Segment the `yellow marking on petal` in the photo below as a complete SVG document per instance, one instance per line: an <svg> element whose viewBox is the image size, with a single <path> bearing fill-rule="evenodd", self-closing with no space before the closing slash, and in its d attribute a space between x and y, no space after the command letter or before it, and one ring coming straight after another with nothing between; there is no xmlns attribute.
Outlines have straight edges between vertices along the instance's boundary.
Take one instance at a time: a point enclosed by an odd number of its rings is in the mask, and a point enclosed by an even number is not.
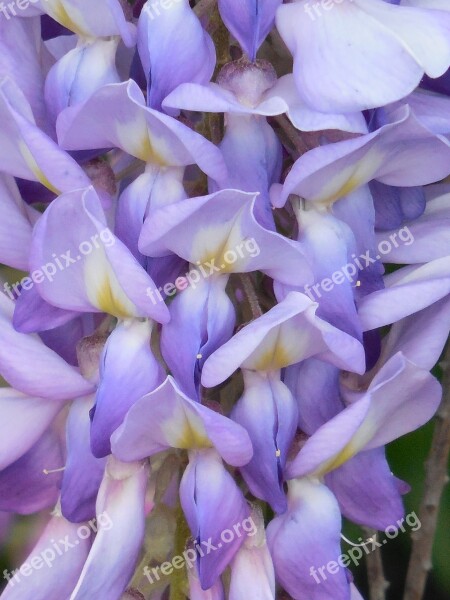
<svg viewBox="0 0 450 600"><path fill-rule="evenodd" d="M129 299L120 285L114 272L105 254L104 249L98 248L90 255L86 257L84 268L84 273L87 296L92 305L101 310L120 319L124 319L139 316L136 306Z"/></svg>
<svg viewBox="0 0 450 600"><path fill-rule="evenodd" d="M246 206L243 206L236 214L231 221L214 226L208 226L206 230L201 230L194 240L194 249L199 248L197 263L203 265L207 268L207 264L213 265L220 268L221 274L239 272L248 258L242 251L243 237L240 225L240 220ZM226 261L225 256L226 252L233 252L233 258L237 260L231 261L232 256ZM243 255L242 257L237 249L238 247Z"/></svg>
<svg viewBox="0 0 450 600"><path fill-rule="evenodd" d="M97 292L96 300L96 304L99 309L118 318L125 319L134 316L133 312L130 312L122 301L114 293L109 279L106 275Z"/></svg>
<svg viewBox="0 0 450 600"><path fill-rule="evenodd" d="M137 112L134 120L126 122L115 122L117 136L122 147L130 154L147 163L162 167L169 166L167 160L163 157L164 145L164 140L157 140L155 136L152 136L148 129L146 120L144 116L143 112ZM157 145L161 146L160 150L156 149Z"/></svg>
<svg viewBox="0 0 450 600"><path fill-rule="evenodd" d="M287 350L280 344L278 344L274 347L270 348L265 352L258 356L257 360L252 363L252 369L262 371L273 371L278 370L290 364L291 360L291 356Z"/></svg>
<svg viewBox="0 0 450 600"><path fill-rule="evenodd" d="M19 146L19 150L23 157L27 165L31 171L35 176L39 182L51 191L57 195L61 195L61 191L54 187L40 168L37 163L33 155L28 147L23 140L20 140L18 146Z"/></svg>
<svg viewBox="0 0 450 600"><path fill-rule="evenodd" d="M184 407L178 406L169 421L162 425L162 429L168 441L172 447L182 449L208 448L212 447L212 443L208 437L202 421L193 411Z"/></svg>
<svg viewBox="0 0 450 600"><path fill-rule="evenodd" d="M378 169L384 162L385 156L376 149L372 149L361 159L354 164L343 169L324 186L318 195L315 196L311 199L322 205L328 207L338 200L348 195L372 179Z"/></svg>
<svg viewBox="0 0 450 600"><path fill-rule="evenodd" d="M196 357L198 359L200 359L204 356L201 354L197 354Z"/></svg>
<svg viewBox="0 0 450 600"><path fill-rule="evenodd" d="M75 14L70 16L62 0L46 0L46 7L44 9L52 18L71 31L79 35L84 36L89 35L89 30L81 28L80 23L84 23L83 14L73 6L71 6L71 12Z"/></svg>
<svg viewBox="0 0 450 600"><path fill-rule="evenodd" d="M300 334L293 337L288 325L288 326L279 325L267 334L258 348L243 362L242 367L249 369L261 371L276 371L293 363L297 352L305 342Z"/></svg>
<svg viewBox="0 0 450 600"><path fill-rule="evenodd" d="M363 450L367 444L373 437L373 436L376 431L376 423L367 415L366 417L348 443L344 446L342 450L318 469L318 475L322 476L331 471L339 467L349 460L359 452Z"/></svg>
<svg viewBox="0 0 450 600"><path fill-rule="evenodd" d="M275 455L278 459L281 455L281 452L278 448L275 453Z"/></svg>
<svg viewBox="0 0 450 600"><path fill-rule="evenodd" d="M352 440L341 450L341 452L334 457L329 461L325 463L321 466L319 472L321 476L339 467L352 458L360 449L359 447L354 444Z"/></svg>

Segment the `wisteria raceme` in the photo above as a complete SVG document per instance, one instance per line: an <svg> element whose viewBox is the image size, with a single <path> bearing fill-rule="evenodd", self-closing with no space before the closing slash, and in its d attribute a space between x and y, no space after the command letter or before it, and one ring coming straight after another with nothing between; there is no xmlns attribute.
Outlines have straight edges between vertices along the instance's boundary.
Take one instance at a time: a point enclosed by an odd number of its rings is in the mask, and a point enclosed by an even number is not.
<svg viewBox="0 0 450 600"><path fill-rule="evenodd" d="M385 446L431 421L441 405L442 387L435 375L450 329L450 5L444 0L19 0L0 7L0 541L5 542L26 514L29 534L3 572L1 600L361 600L365 594L348 558L377 538L356 545L343 534L345 519L369 531L422 526L406 514L403 498L411 486L391 472ZM449 444L444 439L428 462L434 505L423 537L432 540ZM432 544L422 552L414 546L404 600L422 599ZM384 575L369 569L367 597L386 600Z"/></svg>

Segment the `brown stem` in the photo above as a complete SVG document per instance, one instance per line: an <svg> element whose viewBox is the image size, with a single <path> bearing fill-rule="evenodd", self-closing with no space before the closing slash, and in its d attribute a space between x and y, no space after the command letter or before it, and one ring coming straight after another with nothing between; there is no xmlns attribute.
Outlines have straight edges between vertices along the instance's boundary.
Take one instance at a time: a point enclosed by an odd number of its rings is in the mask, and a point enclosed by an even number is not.
<svg viewBox="0 0 450 600"><path fill-rule="evenodd" d="M443 399L437 415L430 453L425 464L426 472L424 487L424 494L419 513L419 519L422 526L412 536L412 550L406 580L404 600L422 600L429 572L432 567L432 556L433 544L438 518L441 496L446 483L448 482L447 467L450 450L450 343L448 343L444 360L441 364L444 373L443 380Z"/></svg>
<svg viewBox="0 0 450 600"><path fill-rule="evenodd" d="M366 558L367 573L369 588L369 600L385 600L385 593L389 585L384 576L381 549L377 548L369 553ZM377 532L374 530L367 528L363 528L369 540L371 538L376 538Z"/></svg>
<svg viewBox="0 0 450 600"><path fill-rule="evenodd" d="M292 145L296 155L295 158L297 158L305 153L311 149L309 145L305 143L302 139L300 131L296 129L285 115L274 116L273 118L283 131L289 141Z"/></svg>
<svg viewBox="0 0 450 600"><path fill-rule="evenodd" d="M248 273L240 273L240 278L243 288L251 309L252 315L254 319L261 317L264 314L259 303L257 295L251 277Z"/></svg>

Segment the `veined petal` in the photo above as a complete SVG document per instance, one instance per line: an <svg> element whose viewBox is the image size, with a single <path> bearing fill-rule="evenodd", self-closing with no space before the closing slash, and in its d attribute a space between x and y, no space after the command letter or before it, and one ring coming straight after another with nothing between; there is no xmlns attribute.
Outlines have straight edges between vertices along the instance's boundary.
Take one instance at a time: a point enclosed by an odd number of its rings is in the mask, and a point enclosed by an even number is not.
<svg viewBox="0 0 450 600"><path fill-rule="evenodd" d="M281 281L304 284L312 278L312 273L304 258L301 245L261 226L255 218L255 194L247 193L237 190L223 190L207 196L192 198L187 202L181 201L150 212L144 224L140 239L139 246L142 253L152 256L163 256L173 252L195 265L201 265L196 274L200 277L217 273L245 272L260 270ZM211 269L209 274L205 268Z"/></svg>
<svg viewBox="0 0 450 600"><path fill-rule="evenodd" d="M358 313L364 330L371 330L384 325L393 323L425 308L450 294L450 257L446 256L422 265L415 265L398 270L384 278L385 289L377 291L361 299L358 305Z"/></svg>
<svg viewBox="0 0 450 600"><path fill-rule="evenodd" d="M394 240L390 246L390 251L384 254L384 260L391 263L404 264L424 263L444 257L449 254L450 242L450 192L428 200L423 214L418 218L407 222L400 230L388 232L384 231L377 233L377 240L380 244L384 240Z"/></svg>
<svg viewBox="0 0 450 600"><path fill-rule="evenodd" d="M72 150L117 147L146 162L159 167L197 165L207 174L217 181L221 181L227 172L219 149L196 132L169 116L147 107L142 92L133 80L124 83L107 85L96 92L81 106L68 108L58 117L57 128L59 142L64 148Z"/></svg>
<svg viewBox="0 0 450 600"><path fill-rule="evenodd" d="M145 497L149 475L147 466L139 463L124 464L110 456L97 500L96 512L99 529L76 586L69 600L91 600L93 596L101 600L119 600L127 585L134 571L145 532Z"/></svg>
<svg viewBox="0 0 450 600"><path fill-rule="evenodd" d="M43 93L44 83L44 77L41 64L44 52L44 47L41 39L39 18L4 18L3 13L0 22L0 80L5 76L11 77L22 91L30 105L37 125L47 132L48 128L48 121ZM20 54L16 51L20 47Z"/></svg>
<svg viewBox="0 0 450 600"><path fill-rule="evenodd" d="M229 30L238 41L251 60L254 61L259 48L268 34L274 23L275 13L282 0L219 0L219 8L222 19Z"/></svg>
<svg viewBox="0 0 450 600"><path fill-rule="evenodd" d="M244 370L244 393L235 405L231 414L231 418L244 427L249 434L254 451L252 459L248 464L241 467L241 472L253 495L268 502L277 513L281 513L286 510L287 504L283 486L283 471L286 464L287 456L297 428L298 418L298 409L294 399L286 385L276 376L272 378L262 374Z"/></svg>
<svg viewBox="0 0 450 600"><path fill-rule="evenodd" d="M13 386L20 391L34 397L41 397L53 400L66 400L89 393L92 389L92 385L83 378L75 368L69 365L55 352L48 348L36 334L25 334L17 332L13 327L11 322L14 303L0 293L0 334L2 341L0 345L0 374Z"/></svg>
<svg viewBox="0 0 450 600"><path fill-rule="evenodd" d="M197 399L199 395L200 378L203 365L207 358L219 347L231 338L236 320L235 309L225 290L229 278L225 277L202 279L196 284L192 285L185 279L180 284L188 287L179 292L171 303L169 308L171 318L168 324L163 326L161 334L161 352L172 374L183 392L193 399ZM184 340L180 346L180 338Z"/></svg>
<svg viewBox="0 0 450 600"><path fill-rule="evenodd" d="M40 438L62 408L61 404L52 400L28 396L11 388L0 388L0 412L1 416L0 423L0 471L17 460L29 450Z"/></svg>
<svg viewBox="0 0 450 600"><path fill-rule="evenodd" d="M105 461L94 457L90 449L90 425L89 412L93 403L93 396L75 400L71 406L66 425L66 435L67 457L61 487L61 508L63 516L73 522L87 521L95 517L95 505L100 484L102 480L105 468Z"/></svg>
<svg viewBox="0 0 450 600"><path fill-rule="evenodd" d="M119 83L120 79L115 66L116 51L119 42L117 38L107 40L99 39L87 41L67 53L52 67L47 76L45 86L45 94L47 106L54 122L62 110L68 107L83 103L98 89L108 84Z"/></svg>
<svg viewBox="0 0 450 600"><path fill-rule="evenodd" d="M322 475L340 466L360 451L382 446L416 429L427 422L435 414L441 399L441 388L439 382L425 370L420 369L398 353L379 370L365 394L347 394L352 402L344 410L321 427L311 436L287 468L287 477L293 478L311 474Z"/></svg>
<svg viewBox="0 0 450 600"><path fill-rule="evenodd" d="M2 144L0 150L0 169L17 177L39 182L56 194L90 185L90 181L79 165L36 125L29 104L18 87L9 78L5 78L0 81L0 131L2 135Z"/></svg>
<svg viewBox="0 0 450 600"><path fill-rule="evenodd" d="M279 182L282 168L282 146L271 126L267 122L264 118L257 116L228 115L226 125L224 137L220 145L228 170L229 175L222 187L238 189L244 191L258 193L254 206L254 215L257 221L268 230L275 231L274 219L269 194L269 189L272 184ZM209 191L216 191L217 187L210 184Z"/></svg>
<svg viewBox="0 0 450 600"><path fill-rule="evenodd" d="M17 269L27 270L31 241L32 223L15 181L13 177L5 175L0 175L0 205L2 213L2 217L0 221L0 262Z"/></svg>
<svg viewBox="0 0 450 600"><path fill-rule="evenodd" d="M123 423L111 438L112 453L123 460L129 461L147 457L169 448L192 449L215 448L225 461L234 466L245 465L250 459L253 452L251 442L245 429L230 419L188 398L178 387L172 377L168 376L164 383L154 391L144 396L131 407Z"/></svg>
<svg viewBox="0 0 450 600"><path fill-rule="evenodd" d="M152 325L149 321L128 320L118 325L109 337L104 348L100 362L100 381L95 398L95 405L92 413L91 446L93 454L98 457L106 456L111 453L110 439L112 434L122 423L128 411L139 398L152 391L164 381L164 371L154 356L150 346Z"/></svg>
<svg viewBox="0 0 450 600"><path fill-rule="evenodd" d="M310 106L325 112L351 112L385 105L406 96L416 88L425 72L432 77L437 77L446 71L450 63L450 45L448 40L450 28L450 15L443 11L426 10L394 5L378 0L349 0L333 5L332 11L319 8L317 15L309 2L301 1L279 7L276 18L277 29L294 57L294 73L299 93Z"/></svg>
<svg viewBox="0 0 450 600"><path fill-rule="evenodd" d="M196 451L191 454L189 464L180 483L180 501L192 534L197 544L201 546L201 542L211 541L216 549L212 552L199 552L198 563L199 575L202 589L206 590L212 587L234 556L244 540L243 536L236 536L228 543L223 543L222 532L228 529L233 531L233 526L237 526L247 519L250 513L247 502L231 476L224 467L221 458L214 449Z"/></svg>
<svg viewBox="0 0 450 600"><path fill-rule="evenodd" d="M191 8L188 0L177 0L168 7L160 6L149 0L144 6L140 15L138 29L138 47L145 74L148 81L148 103L151 108L161 111L161 105L164 98L181 84L187 82L205 83L209 81L214 71L216 60L216 54L214 45L210 36L203 28L200 21Z"/></svg>
<svg viewBox="0 0 450 600"><path fill-rule="evenodd" d="M351 521L379 530L383 530L399 520L404 516L404 508L401 496L409 487L393 475L385 457L385 452L383 448L377 448L372 450L361 452L339 467L326 475L325 481L338 500L341 511Z"/></svg>
<svg viewBox="0 0 450 600"><path fill-rule="evenodd" d="M286 513L275 518L267 527L267 538L275 569L276 577L294 600L325 600L329 598L336 600L350 600L350 591L345 569L339 565L337 572L328 572L325 579L321 578L317 571L320 567L338 559L341 553L340 547L341 517L337 502L332 493L323 484L305 479L289 481L289 507Z"/></svg>
<svg viewBox="0 0 450 600"><path fill-rule="evenodd" d="M148 298L147 291L155 291L155 284L121 241L116 238L108 227L100 201L94 190L90 187L60 196L49 206L35 226L32 247L31 269L43 271L47 275L39 285L39 292L45 300L61 308L82 312L106 312L122 319L133 317L147 316L163 322L168 319L168 310L163 302L153 306ZM71 220L72 226L68 231L61 230L61 221Z"/></svg>
<svg viewBox="0 0 450 600"><path fill-rule="evenodd" d="M220 112L228 114L245 115L274 116L286 113L295 127L303 131L319 131L327 129L337 129L357 133L367 133L367 126L362 113L340 114L334 114L319 112L308 106L299 96L293 76L289 74L282 77L269 89L262 96L259 102L253 106L240 100L233 92L215 83L210 83L203 85L192 83L181 84L164 99L162 107L178 108L206 112Z"/></svg>
<svg viewBox="0 0 450 600"><path fill-rule="evenodd" d="M2 595L2 600L21 600L25 597L31 597L36 600L49 600L49 598L67 598L75 585L87 556L91 545L91 538L82 537L78 535L78 524L72 524L61 516L53 516L48 523L38 541L24 563L30 567L33 563L41 565L32 571L32 576L20 577L19 581L12 578ZM58 544L63 540L67 540L73 545L67 553L58 545L58 553L52 549L56 539ZM46 562L42 561L43 552L47 558Z"/></svg>
<svg viewBox="0 0 450 600"><path fill-rule="evenodd" d="M377 179L383 183L396 186L417 186L435 182L447 176L449 172L450 143L445 137L434 133L425 127L408 106L402 106L395 113L396 121L389 123L372 133L348 140L317 147L302 155L296 162L286 178L280 197L275 199L274 204L279 207L284 205L289 194L296 194L310 201L325 206L329 206L373 179Z"/></svg>
<svg viewBox="0 0 450 600"><path fill-rule="evenodd" d="M40 0L39 6L52 18L65 27L83 37L107 37L121 35L125 44L130 47L136 43L136 29L134 25L126 20L121 3L117 0L99 0L94 7L89 0Z"/></svg>
<svg viewBox="0 0 450 600"><path fill-rule="evenodd" d="M80 313L73 311L68 311L54 306L45 301L39 294L36 284L32 288L26 289L21 288L21 292L15 303L13 322L13 326L18 332L27 333L42 332L63 326L79 316Z"/></svg>
<svg viewBox="0 0 450 600"><path fill-rule="evenodd" d="M447 340L450 329L450 303L447 298L443 298L428 307L393 324L388 335L385 339L379 361L382 365L399 351L410 361L422 369L429 370L433 368L440 357Z"/></svg>
<svg viewBox="0 0 450 600"><path fill-rule="evenodd" d="M63 449L59 435L49 428L30 449L17 460L0 472L0 511L12 512L18 514L31 514L52 506L57 502L61 480L60 468L63 462Z"/></svg>
<svg viewBox="0 0 450 600"><path fill-rule="evenodd" d="M290 292L285 299L264 315L243 328L228 342L215 352L205 363L202 376L203 386L212 387L222 382L239 367L260 371L275 371L313 356L327 361L341 368L364 373L364 361L362 345L353 337L336 329L315 315L318 306L306 296L298 292Z"/></svg>

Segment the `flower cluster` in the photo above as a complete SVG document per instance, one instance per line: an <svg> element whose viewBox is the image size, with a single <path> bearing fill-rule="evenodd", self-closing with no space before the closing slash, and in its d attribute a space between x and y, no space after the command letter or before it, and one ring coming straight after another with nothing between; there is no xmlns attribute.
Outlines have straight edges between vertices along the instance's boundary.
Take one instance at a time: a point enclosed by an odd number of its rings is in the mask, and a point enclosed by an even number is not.
<svg viewBox="0 0 450 600"><path fill-rule="evenodd" d="M10 573L1 600L249 599L360 600L348 568L338 568L318 584L310 566L329 564L341 555L341 517L380 531L405 518L402 497L410 488L389 470L384 445L431 420L441 401L441 386L430 372L440 357L450 328L450 188L443 181L450 173L450 9L447 0L197 0L29 0L0 17L0 263L17 270L0 283L0 374L6 383L0 390L0 523L16 515L47 514L46 523L24 563L33 567ZM75 533L97 517L98 529L85 539ZM166 578L145 576L162 563L170 566ZM52 565L32 560L54 547ZM253 523L252 535L237 534L236 524ZM56 553L57 540L75 540L66 552Z"/></svg>

